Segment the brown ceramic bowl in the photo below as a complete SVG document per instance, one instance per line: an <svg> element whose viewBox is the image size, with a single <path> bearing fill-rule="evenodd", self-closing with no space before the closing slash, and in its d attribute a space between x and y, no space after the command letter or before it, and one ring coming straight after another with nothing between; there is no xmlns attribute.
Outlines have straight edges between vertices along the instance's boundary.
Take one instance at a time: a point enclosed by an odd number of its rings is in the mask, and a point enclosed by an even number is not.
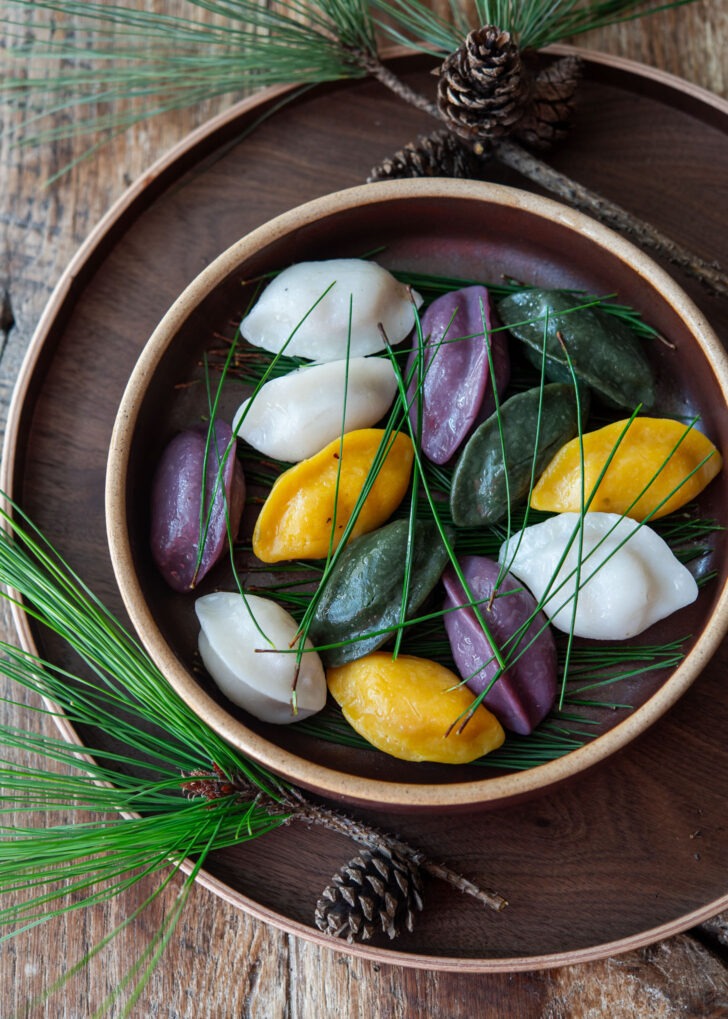
<svg viewBox="0 0 728 1019"><path fill-rule="evenodd" d="M212 681L192 669L198 635L192 596L172 593L158 575L151 558L148 538L151 476L168 439L206 412L203 386L185 384L200 377L199 360L220 334L232 337L251 294L249 280L297 261L359 255L382 248L377 260L388 267L493 281L507 277L542 286L572 288L603 295L616 294L620 302L635 307L670 343L649 346L659 385L659 409L669 415L700 412L703 428L723 451L728 450L728 363L723 348L697 308L665 272L630 243L585 216L534 194L482 183L441 180L419 180L367 185L323 197L272 220L235 244L203 271L176 301L149 340L132 375L119 410L109 457L107 481L107 522L111 554L121 594L139 637L174 689L208 725L246 755L298 784L334 800L398 810L456 810L492 807L532 795L571 778L625 746L667 711L694 680L724 637L728 620L728 559L723 533L716 534L710 563L718 575L703 588L696 603L646 632L653 644L689 633L684 657L678 667L646 672L637 679L623 681L611 698L632 704L631 712L610 712L598 719L598 738L558 759L517 773L489 768L406 763L376 751L342 747L302 733L296 726L270 726L256 721L224 698ZM728 473L724 470L701 496L702 513L728 524ZM233 586L223 564L204 580L197 593ZM220 415L230 420L240 401L240 391L226 386Z"/></svg>

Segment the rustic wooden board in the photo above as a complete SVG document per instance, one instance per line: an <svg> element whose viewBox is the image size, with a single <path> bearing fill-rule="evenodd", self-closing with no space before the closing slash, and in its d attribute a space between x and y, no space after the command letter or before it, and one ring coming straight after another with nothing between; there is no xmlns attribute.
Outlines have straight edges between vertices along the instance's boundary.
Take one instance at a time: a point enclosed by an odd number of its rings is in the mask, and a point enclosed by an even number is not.
<svg viewBox="0 0 728 1019"><path fill-rule="evenodd" d="M107 556L103 522L103 480L107 447L115 409L139 349L172 300L212 257L248 230L273 215L315 195L360 182L372 164L429 126L427 119L367 82L316 89L290 102L244 137L262 112L273 112L281 96L247 104L205 129L148 179L105 224L66 276L40 328L11 426L13 493L91 585L118 611L120 607ZM484 971L529 969L604 956L667 936L726 907L726 831L722 820L728 788L728 753L723 740L728 714L720 686L727 652L721 652L688 694L660 724L611 763L584 776L577 784L522 807L456 819L376 817L377 821L509 896L512 906L496 918L438 886L429 891L429 908L416 932L391 948L354 950L368 959L420 967ZM726 260L728 109L659 77L591 60L576 130L553 162L709 256ZM325 832L288 829L244 848L215 855L204 880L222 897L289 931L310 938L312 907L322 887L348 854L347 844ZM728 324L727 310L693 284L680 279L719 332ZM401 59L398 67L416 85L427 81L420 59ZM43 640L42 652L65 663L65 648ZM496 179L518 185L524 182L501 172Z"/></svg>

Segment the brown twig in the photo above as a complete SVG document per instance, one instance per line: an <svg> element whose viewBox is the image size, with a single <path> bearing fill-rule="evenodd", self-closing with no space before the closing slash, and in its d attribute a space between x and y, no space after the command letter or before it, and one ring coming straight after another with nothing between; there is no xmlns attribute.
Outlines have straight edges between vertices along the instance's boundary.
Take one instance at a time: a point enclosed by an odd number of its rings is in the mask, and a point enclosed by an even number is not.
<svg viewBox="0 0 728 1019"><path fill-rule="evenodd" d="M298 790L284 796L284 801L293 811L297 819L324 826L329 830L345 835L357 843L374 849L393 850L414 863L429 874L446 882L458 890L473 897L490 908L499 911L507 906L507 900L498 893L482 889L446 865L429 860L423 852L412 847L395 836L384 833L354 818L310 801Z"/></svg>
<svg viewBox="0 0 728 1019"><path fill-rule="evenodd" d="M590 214L612 228L628 236L641 246L657 253L704 283L720 296L728 296L728 277L718 264L708 262L676 242L648 223L640 219L610 200L590 190L542 161L512 141L504 140L495 147L494 155L498 160L577 208Z"/></svg>
<svg viewBox="0 0 728 1019"><path fill-rule="evenodd" d="M200 796L213 800L235 793L247 799L254 799L272 815L288 815L290 819L320 826L349 838L356 843L386 853L396 853L431 875L449 884L461 892L469 895L493 910L500 911L508 905L507 900L497 892L482 889L446 865L428 859L422 851L412 847L395 836L383 832L355 818L309 800L301 791L295 788L279 786L275 797L267 795L241 775L229 778L215 765L212 774L197 772L187 776L183 788L187 795Z"/></svg>

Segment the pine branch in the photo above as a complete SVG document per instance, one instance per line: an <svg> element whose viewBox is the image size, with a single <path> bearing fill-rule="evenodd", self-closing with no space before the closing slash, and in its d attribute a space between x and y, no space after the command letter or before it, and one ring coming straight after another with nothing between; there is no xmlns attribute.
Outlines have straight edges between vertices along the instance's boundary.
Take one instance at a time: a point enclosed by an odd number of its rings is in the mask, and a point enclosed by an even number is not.
<svg viewBox="0 0 728 1019"><path fill-rule="evenodd" d="M470 146L483 167L492 157L577 208L585 212L677 266L717 295L728 296L728 276L718 263L710 263L627 210L555 169L514 142L507 138L487 147L479 140ZM370 72L379 82L399 96L440 121L444 119L438 106L418 93L414 93L391 71L375 58L369 58L367 65Z"/></svg>
<svg viewBox="0 0 728 1019"><path fill-rule="evenodd" d="M41 765L0 760L0 817L13 811L41 811L42 824L17 829L0 826L0 893L25 894L24 900L0 909L0 942L35 927L54 916L112 899L146 876L169 871L139 912L161 892L186 857L196 857L195 867L183 886L173 913L128 970L124 981L134 986L132 1005L175 927L193 879L210 852L259 837L295 819L319 825L393 857L407 860L411 873L421 868L498 911L506 902L414 848L353 818L314 803L284 782L229 747L178 698L144 650L82 582L15 504L12 517L0 509L0 581L5 599L14 600L34 622L48 627L77 651L85 667L77 676L12 645L0 645L0 670L11 680L45 699L48 706L29 708L43 715L63 714L69 722L114 739L115 750L86 743L87 758L62 739L0 725L0 741L12 750L41 756ZM127 920L103 939L46 991L49 995L80 969L127 924ZM53 820L68 809L82 814L82 821ZM67 772L59 776L47 763L61 763Z"/></svg>
<svg viewBox="0 0 728 1019"><path fill-rule="evenodd" d="M107 132L112 136L145 119L224 95L281 83L309 84L356 78L366 71L360 55L377 56L376 30L414 49L440 57L456 49L471 27L490 21L511 32L523 49L541 47L593 28L692 2L679 0L648 7L643 0L599 0L576 4L571 0L536 0L515 4L508 0L475 0L467 11L452 1L449 19L440 17L419 0L283 0L274 6L262 0L189 0L190 14L185 16L141 9L129 0L109 4L91 0L6 0L3 26L5 70L1 87L10 105L21 105L27 114L19 128L5 128L14 144L38 145L78 133ZM90 115L66 120L48 130L28 131L38 122L75 109ZM61 73L27 77L28 60L37 65L62 63ZM93 111L100 103L111 104L111 112L98 117ZM216 16L215 22L195 17L197 11ZM399 91L408 103L420 101ZM10 71L14 63L20 68L16 76ZM61 96L57 106L47 97ZM86 154L95 151L102 142L96 142Z"/></svg>

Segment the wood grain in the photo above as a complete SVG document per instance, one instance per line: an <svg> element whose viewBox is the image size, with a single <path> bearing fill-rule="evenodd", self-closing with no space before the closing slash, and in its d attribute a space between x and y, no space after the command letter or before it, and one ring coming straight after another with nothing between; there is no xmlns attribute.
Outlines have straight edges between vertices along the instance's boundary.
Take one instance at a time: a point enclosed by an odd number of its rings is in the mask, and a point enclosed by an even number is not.
<svg viewBox="0 0 728 1019"><path fill-rule="evenodd" d="M421 1014L438 1019L516 1015L558 1019L569 1016L716 1016L728 1014L728 973L725 963L725 915L695 931L644 950L601 962L544 972L484 976L427 972L373 964L287 936L227 905L203 888L195 887L175 936L132 1014L153 1017L298 1017L357 1015L405 1017ZM47 190L42 182L83 146L81 140L32 151L11 151L2 140L0 287L9 290L15 319L0 368L0 412L6 414L12 385L33 330L54 285L74 251L113 200L167 148L213 111L212 105L204 110L164 117L105 148ZM155 886L147 879L110 904L69 914L0 946L0 1016L82 1018L98 1010L174 903L178 881L127 927L111 945L44 1004L32 1000L116 925L131 915ZM641 59L725 95L728 89L726 50L728 12L722 0L707 0L677 11L591 35L587 43L606 51ZM3 721L26 726L36 724L15 690L19 705L2 704ZM10 621L3 616L3 634L12 635ZM179 10L186 5L170 0L166 9ZM106 1008L102 1014L119 1015L119 1005ZM25 813L15 823L28 824Z"/></svg>

